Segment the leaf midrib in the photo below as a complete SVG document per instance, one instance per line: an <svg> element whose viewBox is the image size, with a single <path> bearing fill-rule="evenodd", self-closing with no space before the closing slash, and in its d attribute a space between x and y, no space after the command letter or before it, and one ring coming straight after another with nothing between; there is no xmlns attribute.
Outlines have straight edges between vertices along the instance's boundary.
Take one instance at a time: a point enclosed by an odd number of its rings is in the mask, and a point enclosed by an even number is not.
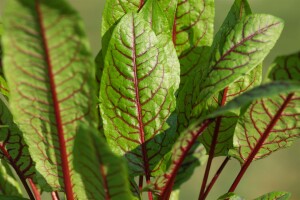
<svg viewBox="0 0 300 200"><path fill-rule="evenodd" d="M51 94L54 108L55 119L60 148L59 148L61 160L62 170L63 171L64 187L66 193L67 199L72 200L74 199L73 194L73 187L72 189L70 170L68 160L66 146L66 141L64 137L64 133L61 115L60 112L60 106L57 95L56 86L54 78L53 67L50 56L50 53L46 36L46 29L45 29L43 16L40 5L40 1L39 0L35 0L35 7L37 14L38 25L39 25L42 42L42 44L44 52L44 58L48 69L50 85Z"/></svg>
<svg viewBox="0 0 300 200"><path fill-rule="evenodd" d="M132 21L132 28L133 38L132 42L133 66L133 70L134 76L133 83L134 81L134 86L136 101L137 110L139 127L139 131L141 143L142 154L145 174L147 183L149 184L150 180L150 173L149 164L146 147L145 138L144 125L142 119L142 106L140 102L139 87L139 81L137 75L136 50L136 38L135 29L135 25L134 21L135 19L133 16Z"/></svg>

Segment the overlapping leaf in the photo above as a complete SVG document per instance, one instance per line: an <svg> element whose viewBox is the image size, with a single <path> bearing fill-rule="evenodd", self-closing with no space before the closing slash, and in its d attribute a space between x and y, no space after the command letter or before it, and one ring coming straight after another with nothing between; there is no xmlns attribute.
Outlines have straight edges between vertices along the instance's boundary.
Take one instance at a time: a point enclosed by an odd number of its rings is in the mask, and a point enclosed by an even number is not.
<svg viewBox="0 0 300 200"><path fill-rule="evenodd" d="M179 0L178 2L174 24L173 29L173 41L175 45L180 62L181 77L180 88L178 92L177 105L178 121L177 119L178 129L178 134L186 128L187 128L190 122L190 115L192 111L192 106L194 103L194 95L199 93L194 84L199 82L202 78L204 69L208 64L210 48L213 38L214 5L214 0L203 0L189 1Z"/></svg>
<svg viewBox="0 0 300 200"><path fill-rule="evenodd" d="M213 156L226 156L229 150L232 146L232 141L233 135L238 118L239 112L233 113L223 116L218 119L208 127L205 132L201 135L200 140L204 145L207 151L210 152L211 145L213 145ZM210 113L215 110L219 107L224 105L235 97L248 90L260 84L261 82L262 71L262 67L260 64L251 71L238 80L233 83L229 85L222 91L214 95L206 103L205 113ZM229 13L220 29L215 38L213 47L214 51L218 51L218 49L222 48L225 42L224 39L230 32L233 28L242 18L247 16L251 14L251 10L246 0L236 0L233 5Z"/></svg>
<svg viewBox="0 0 300 200"><path fill-rule="evenodd" d="M203 100L207 99L217 92L223 89L231 83L238 79L243 75L250 71L259 64L260 64L277 40L282 30L283 26L282 20L272 16L263 14L253 14L244 18L236 24L232 30L227 35L223 48L219 49L215 53L212 58L208 72L206 76L207 77L200 85L201 94L199 96L197 100L197 105L201 104ZM198 108L193 111L196 116L200 112Z"/></svg>
<svg viewBox="0 0 300 200"><path fill-rule="evenodd" d="M297 52L297 53L286 56L281 56L275 59L275 60L272 65L271 65L269 74L268 75L269 79L274 80L296 80L300 81L300 52Z"/></svg>
<svg viewBox="0 0 300 200"><path fill-rule="evenodd" d="M273 199L280 200L289 200L291 196L291 193L285 192L271 192L255 199L256 200L275 200Z"/></svg>
<svg viewBox="0 0 300 200"><path fill-rule="evenodd" d="M74 151L74 167L77 172L81 175L84 182L84 189L88 191L87 199L92 199L96 200L101 199L106 199L117 200L121 199L128 200L132 200L132 196L130 191L125 160L113 154L110 150L104 139L100 137L98 131L95 129L83 126L79 128L79 131L77 135L75 140Z"/></svg>
<svg viewBox="0 0 300 200"><path fill-rule="evenodd" d="M8 96L8 89L6 81L3 74L2 59L2 46L0 43L0 93L6 96ZM1 22L0 23L0 41L3 33L3 26Z"/></svg>
<svg viewBox="0 0 300 200"><path fill-rule="evenodd" d="M163 133L168 128L167 119L175 108L175 93L179 84L179 66L173 65L167 62L169 55L164 51L165 47L165 43L162 36L157 37L148 24L139 14L126 14L116 27L112 36L105 59L105 66L100 89L101 111L104 123L105 133L109 144L113 151L121 155L125 155L129 162L130 174L141 175L145 174L149 178L151 173L163 170L163 166L159 165L162 158L169 149L162 144L167 141L169 136Z"/></svg>
<svg viewBox="0 0 300 200"><path fill-rule="evenodd" d="M36 167L38 171L38 182L43 189L52 191L65 189L68 199L75 199L74 191L85 193L81 188L80 181L73 169L72 163L73 157L72 153L75 134L80 123L86 123L93 127L96 119L96 113L94 109L96 104L95 99L96 95L93 91L95 79L94 65L83 29L81 20L76 12L64 1L50 1L42 0L28 1L16 0L8 2L5 13L4 22L6 33L3 37L4 59L5 74L11 90L10 100L12 111L28 145L33 159L36 163Z"/></svg>
<svg viewBox="0 0 300 200"><path fill-rule="evenodd" d="M256 100L252 103L239 121L236 131L234 141L234 150L229 151L231 154L243 163L251 156L255 160L269 155L273 152L291 145L295 138L300 137L299 129L300 127L299 117L300 113L300 101L299 92L295 91L289 92L287 91L274 97L268 97ZM294 80L290 72L296 70L300 71L300 66L298 62L288 62L289 58L295 57L295 55L284 57L276 59L275 64L272 68L269 77L270 79L274 78L274 80ZM299 77L295 76L297 81ZM296 55L296 61L297 61L297 53ZM279 62L283 60L285 62Z"/></svg>
<svg viewBox="0 0 300 200"><path fill-rule="evenodd" d="M13 117L8 107L8 103L5 98L1 93L0 96L0 124L1 128L0 129L0 158L4 160L12 166L20 178L24 180L33 176L35 172L34 171L34 164L30 155L29 156L28 147L24 141L22 132L20 130L13 120Z"/></svg>
<svg viewBox="0 0 300 200"><path fill-rule="evenodd" d="M22 192L19 184L12 171L9 166L4 160L0 160L0 190L1 194L5 195L18 196L22 196Z"/></svg>

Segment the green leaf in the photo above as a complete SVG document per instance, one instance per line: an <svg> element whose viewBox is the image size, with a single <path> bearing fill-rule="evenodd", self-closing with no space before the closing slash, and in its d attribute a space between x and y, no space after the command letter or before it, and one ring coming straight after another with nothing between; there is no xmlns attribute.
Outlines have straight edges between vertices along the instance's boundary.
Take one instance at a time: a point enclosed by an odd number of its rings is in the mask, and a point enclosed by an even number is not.
<svg viewBox="0 0 300 200"><path fill-rule="evenodd" d="M217 92L223 89L231 83L239 79L243 75L247 73L260 64L265 57L273 47L279 37L283 27L283 21L280 19L269 15L261 14L252 14L239 21L229 33L224 44L223 48L219 49L213 56L210 64L209 71L206 76L207 78L200 85L201 94L199 96L197 100L197 106L204 100L208 99ZM199 113L199 110L195 109L195 114Z"/></svg>
<svg viewBox="0 0 300 200"><path fill-rule="evenodd" d="M74 168L81 176L84 183L84 189L88 191L87 199L105 199L117 200L119 199L130 200L132 199L128 180L126 162L122 158L118 157L111 152L103 137L99 137L99 132L95 129L85 126L81 126L76 136L74 148Z"/></svg>
<svg viewBox="0 0 300 200"><path fill-rule="evenodd" d="M157 0L163 12L165 13L169 23L168 22L169 26L169 30L172 30L173 28L174 21L175 17L176 10L177 8L177 4L178 0Z"/></svg>
<svg viewBox="0 0 300 200"><path fill-rule="evenodd" d="M262 196L255 199L256 200L289 200L291 196L291 193L285 192L270 192L270 193L263 195Z"/></svg>
<svg viewBox="0 0 300 200"><path fill-rule="evenodd" d="M162 35L157 37L147 22L143 20L141 15L135 14L126 14L121 20L114 30L105 59L105 65L100 89L101 113L104 123L104 130L109 144L113 151L120 155L124 155L128 159L130 174L139 175L145 174L149 177L154 172L159 173L165 167L159 164L163 156L169 151L169 147L165 143L169 144L173 135L168 135L163 132L168 129L167 119L175 108L175 93L179 84L179 65L175 63L171 63L167 62L170 55L165 52L165 39Z"/></svg>
<svg viewBox="0 0 300 200"><path fill-rule="evenodd" d="M18 196L22 196L22 192L20 186L13 173L9 166L4 160L0 160L0 190L2 194L7 195Z"/></svg>
<svg viewBox="0 0 300 200"><path fill-rule="evenodd" d="M160 7L157 1L158 0L147 0L147 1L142 8L139 13L143 18L143 19L149 23L149 25L158 37L161 34L170 34L169 25L168 21L164 13ZM171 35L169 35L170 37L171 39Z"/></svg>
<svg viewBox="0 0 300 200"><path fill-rule="evenodd" d="M223 116L214 121L205 131L200 137L200 141L206 148L207 152L211 152L211 146L214 146L213 153L214 156L228 156L228 151L232 146L232 142L236 124L238 120L238 113L231 113ZM222 91L214 95L207 101L204 109L206 113L211 113L219 107L223 106L235 97L252 88L259 85L261 83L262 73L262 65L259 65L251 71L238 80L233 83L229 85ZM236 0L233 5L223 24L218 32L214 41L214 51L218 51L218 49L223 47L225 41L222 41L222 39L227 37L226 36L234 27L239 21L248 15L251 14L251 10L246 0Z"/></svg>
<svg viewBox="0 0 300 200"><path fill-rule="evenodd" d="M277 57L271 66L269 71L268 78L272 80L295 80L300 81L300 52L285 56L283 56Z"/></svg>
<svg viewBox="0 0 300 200"><path fill-rule="evenodd" d="M253 102L263 98L272 98L278 96L279 94L286 93L300 92L299 82L297 81L273 81L275 82L268 83L254 88L246 92L235 98L226 104L225 106L218 109L212 113L204 117L206 118L215 118L229 112L237 112L237 110L242 108L243 107L248 106ZM199 122L202 120L198 120Z"/></svg>
<svg viewBox="0 0 300 200"><path fill-rule="evenodd" d="M28 200L30 199L15 196L8 196L4 195L6 196L0 195L0 199L3 200Z"/></svg>
<svg viewBox="0 0 300 200"><path fill-rule="evenodd" d="M207 66L209 61L210 50L209 46L212 44L213 38L214 6L214 0L201 0L191 1L179 0L176 12L176 16L173 31L173 39L181 65L180 70L181 76L180 87L178 93L177 103L178 125L177 132L179 133L189 126L190 122L190 116L193 109L194 99L194 95L199 93L199 88L196 87L202 78L204 70Z"/></svg>
<svg viewBox="0 0 300 200"><path fill-rule="evenodd" d="M104 37L105 35L109 35L112 33L110 29L126 14L132 12L136 12L140 8L143 6L143 0L121 0L123 1L117 0L106 0L102 16L101 32L101 36Z"/></svg>
<svg viewBox="0 0 300 200"><path fill-rule="evenodd" d="M10 100L13 115L16 116L15 120L22 131L30 152L38 170L37 181L44 191L60 191L64 188L68 199L74 200L73 191L82 191L79 178L73 170L72 162L73 158L72 152L74 140L79 124L84 123L94 126L96 122L96 104L94 64L88 43L84 33L82 21L76 12L64 1L48 1L44 0L32 1L15 0L7 2L4 20L5 33L3 37L4 59L5 74L11 91Z"/></svg>
<svg viewBox="0 0 300 200"><path fill-rule="evenodd" d="M228 193L226 194L225 194L218 198L218 200L246 200L244 198L234 193Z"/></svg>
<svg viewBox="0 0 300 200"><path fill-rule="evenodd" d="M299 119L300 111L300 103L299 92L287 94L286 92L276 96L259 99L251 104L248 109L239 120L234 137L234 148L229 151L229 155L234 157L243 163L251 156L251 159L255 160L263 158L280 149L290 146L295 139L300 137L299 131L300 125Z"/></svg>
<svg viewBox="0 0 300 200"><path fill-rule="evenodd" d="M176 142L172 148L172 154L170 166L164 174L160 176L157 176L153 183L150 187L150 189L156 192L160 200L168 199L171 193L175 180L176 176L189 152L194 152L190 150L196 145L194 145L198 138L208 126L212 121L210 120L198 119L200 120L190 125L188 129L181 133ZM180 175L178 180L180 184Z"/></svg>
<svg viewBox="0 0 300 200"><path fill-rule="evenodd" d="M32 177L35 173L34 164L28 150L28 146L24 143L23 135L19 128L14 122L13 117L9 109L7 99L0 93L0 125L5 127L0 127L0 159L3 159L12 166L18 175L20 179L24 179Z"/></svg>

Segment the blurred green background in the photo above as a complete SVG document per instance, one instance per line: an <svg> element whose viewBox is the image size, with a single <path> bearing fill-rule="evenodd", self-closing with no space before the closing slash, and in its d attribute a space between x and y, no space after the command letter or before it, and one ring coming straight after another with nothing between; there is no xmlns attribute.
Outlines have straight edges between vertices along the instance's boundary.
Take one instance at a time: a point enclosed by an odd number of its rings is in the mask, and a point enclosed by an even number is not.
<svg viewBox="0 0 300 200"><path fill-rule="evenodd" d="M247 172L236 191L239 194L243 196L247 199L252 199L268 192L275 191L287 191L292 193L292 200L300 200L300 142L296 142L291 148L281 150L273 154L268 158L254 162L250 167ZM280 39L265 61L264 64L265 70L276 56L293 53L300 50L300 0L249 0L254 13L268 13L285 19L285 28ZM101 46L100 36L101 14L106 0L68 0L80 13L85 23L87 32L93 52L96 55ZM211 200L215 199L227 191L239 170L239 163L233 159L223 172L207 199ZM197 199L205 167L200 167L195 172L191 180L184 184L181 191L180 199L185 200L192 200ZM215 29L218 29L230 8L234 0L216 0L216 12ZM211 174L213 174L223 160L223 158L218 158L214 160ZM0 0L0 17L2 13L5 0Z"/></svg>

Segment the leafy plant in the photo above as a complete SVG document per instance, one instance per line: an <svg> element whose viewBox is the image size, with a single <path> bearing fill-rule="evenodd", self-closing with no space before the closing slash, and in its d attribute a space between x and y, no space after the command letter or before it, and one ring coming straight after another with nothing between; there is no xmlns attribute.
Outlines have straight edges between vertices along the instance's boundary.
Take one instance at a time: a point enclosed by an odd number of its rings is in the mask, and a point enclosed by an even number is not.
<svg viewBox="0 0 300 200"><path fill-rule="evenodd" d="M300 96L300 54L278 57L270 67L267 78L262 79L262 62L277 41L283 28L283 20L267 14L253 14L247 0L236 0L219 31L213 36L214 0L124 0L107 0L102 18L102 48L94 62L84 31L82 22L76 11L65 0L9 0L7 4L0 29L2 43L0 77L0 183L1 199L22 199L21 182L31 200L41 199L41 193L49 194L52 199L142 199L144 192L148 194L148 199L178 199L180 185L189 179L196 167L207 162L198 199L205 199L224 168L232 157L241 163L241 169L227 193L218 199L244 199L233 192L252 162L265 157L280 149L288 147L300 136ZM208 179L213 158L223 156L225 160L209 183ZM289 199L290 194L286 192L271 192L256 199Z"/></svg>

